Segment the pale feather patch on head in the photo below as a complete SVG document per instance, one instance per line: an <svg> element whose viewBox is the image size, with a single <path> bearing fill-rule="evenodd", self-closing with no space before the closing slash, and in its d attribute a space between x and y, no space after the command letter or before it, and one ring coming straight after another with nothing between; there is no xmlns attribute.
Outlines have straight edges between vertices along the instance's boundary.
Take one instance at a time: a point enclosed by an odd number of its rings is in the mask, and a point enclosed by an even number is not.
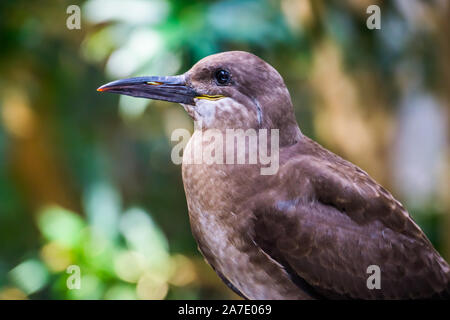
<svg viewBox="0 0 450 320"><path fill-rule="evenodd" d="M195 117L196 122L200 120L205 123L204 124L208 126L212 124L214 122L215 118L217 105L220 101L219 100L215 101L203 99L195 99L195 101L196 105L194 109Z"/></svg>
<svg viewBox="0 0 450 320"><path fill-rule="evenodd" d="M205 127L227 127L234 128L238 123L238 127L247 121L249 117L249 113L247 108L233 99L228 97L216 100L202 99L195 99L196 106L193 108L195 114L194 119L197 121L201 121Z"/></svg>

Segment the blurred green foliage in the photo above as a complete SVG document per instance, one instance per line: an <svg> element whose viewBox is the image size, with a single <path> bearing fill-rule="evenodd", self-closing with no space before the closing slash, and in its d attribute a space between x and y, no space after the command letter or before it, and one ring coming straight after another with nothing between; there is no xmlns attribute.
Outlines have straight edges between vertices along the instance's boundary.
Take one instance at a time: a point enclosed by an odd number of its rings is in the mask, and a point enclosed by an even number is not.
<svg viewBox="0 0 450 320"><path fill-rule="evenodd" d="M448 108L449 50L447 30L449 6L433 3L394 1L372 1L382 8L382 30L367 30L366 25L368 1L248 0L201 1L165 0L97 0L79 1L82 17L81 30L67 30L66 25L68 1L50 1L2 0L0 7L0 298L79 299L159 299L236 298L201 259L191 234L179 167L170 162L171 130L181 127L192 129L190 120L177 105L110 95L98 95L95 89L109 80L137 75L164 75L181 73L207 55L226 50L243 50L255 53L270 63L282 74L291 93L302 131L336 152L361 166L403 200L439 250L449 259L448 216L449 203L446 158L440 172L435 162L446 155L448 142L440 143L442 132L431 130L442 124L429 121L429 127L417 126L418 132L433 132L425 143L437 146L423 162L430 167L430 182L419 201L408 179L402 180L395 159L401 150L396 139L401 130L404 116L412 114L411 110L402 111L402 100L411 93L424 92L441 101L433 112L441 119ZM82 287L78 290L68 290L66 268L75 264L81 269ZM420 167L413 167L412 177L424 175ZM409 164L419 157L405 155Z"/></svg>

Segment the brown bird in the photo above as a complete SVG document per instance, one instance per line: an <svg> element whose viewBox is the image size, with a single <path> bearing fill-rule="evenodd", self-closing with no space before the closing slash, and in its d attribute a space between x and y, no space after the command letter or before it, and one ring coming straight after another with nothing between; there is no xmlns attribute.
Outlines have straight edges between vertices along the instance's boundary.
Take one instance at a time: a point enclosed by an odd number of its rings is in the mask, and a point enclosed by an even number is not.
<svg viewBox="0 0 450 320"><path fill-rule="evenodd" d="M235 51L209 56L201 60L183 75L163 77L142 77L115 81L102 86L97 90L180 103L195 121L200 122L184 151L182 173L192 232L204 257L228 286L243 297L249 299L318 299L322 298L387 299L448 298L450 293L450 268L405 209L393 196L361 169L327 150L301 133L296 121L290 96L281 76L272 66L250 53ZM211 154L217 161L210 163L190 161L189 156L196 153L195 145L206 147L213 140L220 140L217 135L209 135L209 143L205 137L206 132L213 129L216 133L227 135L231 129L237 130L237 137L248 139L240 146L233 142L216 146ZM246 159L255 153L260 156L262 148L271 150L274 162L279 161L271 167L260 158L254 163L230 163L223 161L230 152L240 152L244 145ZM255 148L251 148L252 132L267 133L266 143L259 138Z"/></svg>

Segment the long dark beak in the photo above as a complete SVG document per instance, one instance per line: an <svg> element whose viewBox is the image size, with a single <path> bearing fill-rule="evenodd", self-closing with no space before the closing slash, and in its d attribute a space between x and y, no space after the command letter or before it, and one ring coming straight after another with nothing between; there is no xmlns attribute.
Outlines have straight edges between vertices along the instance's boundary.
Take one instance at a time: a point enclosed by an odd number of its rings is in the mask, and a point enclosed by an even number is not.
<svg viewBox="0 0 450 320"><path fill-rule="evenodd" d="M132 96L158 100L162 100L179 103L194 105L194 98L199 95L186 84L185 77L183 74L178 76L172 76L160 77L156 76L146 77L138 77L114 81L106 84L98 88L97 91L115 93Z"/></svg>

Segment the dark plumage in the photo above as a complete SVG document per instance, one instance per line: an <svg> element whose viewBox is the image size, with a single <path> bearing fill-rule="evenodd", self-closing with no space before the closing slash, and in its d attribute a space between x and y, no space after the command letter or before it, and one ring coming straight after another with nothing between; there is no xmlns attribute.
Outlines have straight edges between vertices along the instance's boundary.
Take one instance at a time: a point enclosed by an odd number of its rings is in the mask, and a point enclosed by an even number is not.
<svg viewBox="0 0 450 320"><path fill-rule="evenodd" d="M202 128L197 129L183 154L191 154L195 141L206 145L200 134L208 129L216 129L224 133L228 129L279 129L279 170L273 175L261 175L262 164L183 164L183 178L193 234L204 257L229 287L247 299L305 299L328 298L387 299L432 298L450 297L450 269L403 207L392 195L356 166L328 151L302 134L296 122L289 93L277 71L258 57L244 52L226 52L204 58L184 75L173 77L149 77L121 80L102 86L99 90L155 99L179 102L194 119L202 122ZM371 265L378 265L381 271L381 289L367 288L367 268Z"/></svg>

